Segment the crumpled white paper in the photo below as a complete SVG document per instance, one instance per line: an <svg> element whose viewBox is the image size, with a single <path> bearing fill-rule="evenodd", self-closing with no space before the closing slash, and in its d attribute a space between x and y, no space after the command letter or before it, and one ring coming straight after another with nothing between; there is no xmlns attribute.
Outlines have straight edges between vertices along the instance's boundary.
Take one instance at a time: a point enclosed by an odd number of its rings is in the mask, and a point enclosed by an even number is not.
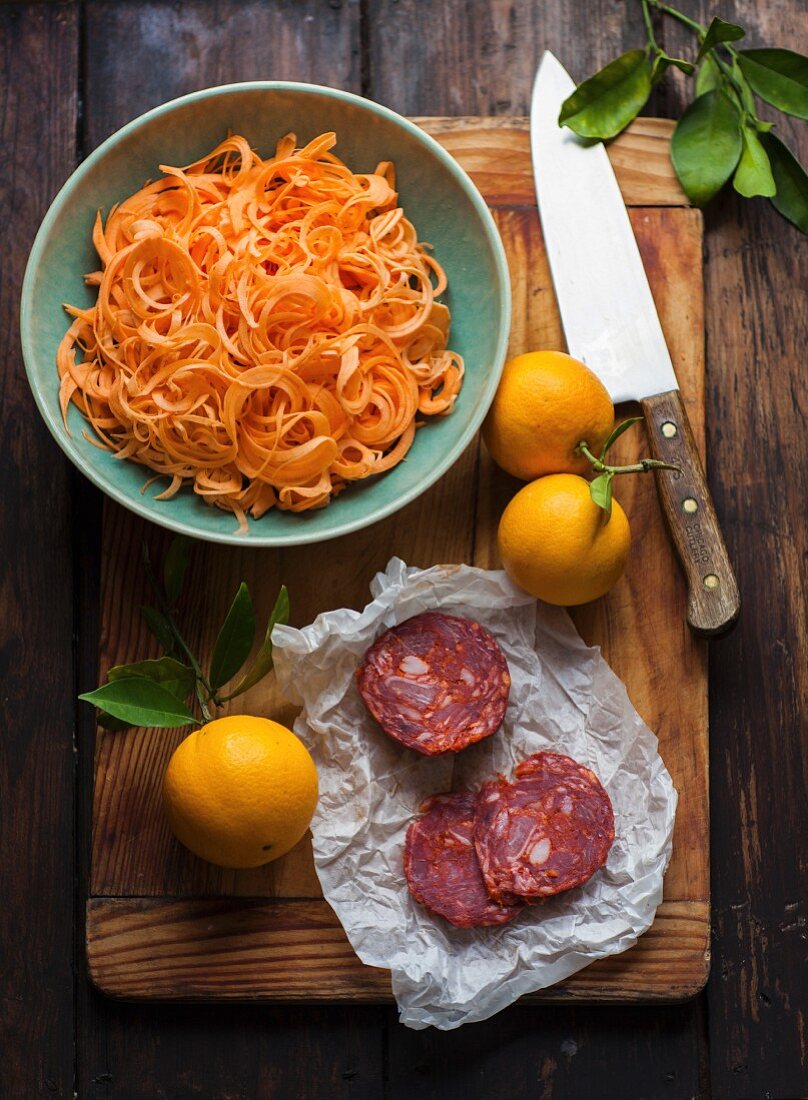
<svg viewBox="0 0 808 1100"><path fill-rule="evenodd" d="M626 950L649 928L662 897L663 874L669 862L677 794L658 752L658 740L631 706L625 688L596 649L585 646L564 610L538 603L511 583L505 573L452 564L419 571L394 558L370 585L373 599L362 612L342 609L324 613L303 630L278 625L273 632L275 666L281 690L304 709L294 728L313 754L320 776L320 796L312 827L315 865L325 897L336 912L358 957L366 964L390 969L401 1022L417 1030L430 1026L445 1030L488 1018L524 994L550 987L594 960ZM507 926L457 930L410 898L401 863L406 831L426 796L452 789L476 788L499 771L510 779L515 763L540 749L563 752L594 770L608 790L615 813L615 840L605 866L582 887L527 909ZM386 629L426 609L438 609L476 619L495 636L508 662L513 685L502 730L456 755L428 758L401 746L386 736L367 711L356 686L355 671L370 644Z"/></svg>

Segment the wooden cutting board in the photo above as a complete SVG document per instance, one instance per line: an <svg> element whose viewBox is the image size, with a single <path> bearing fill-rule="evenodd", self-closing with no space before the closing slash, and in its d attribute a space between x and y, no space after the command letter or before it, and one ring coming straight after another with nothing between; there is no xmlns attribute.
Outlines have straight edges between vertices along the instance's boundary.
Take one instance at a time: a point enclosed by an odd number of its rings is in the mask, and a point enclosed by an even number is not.
<svg viewBox="0 0 808 1100"><path fill-rule="evenodd" d="M160 809L159 793L164 768L184 732L140 729L116 734L98 730L95 758L91 892L87 907L87 947L91 977L102 992L129 999L383 1001L391 999L389 973L360 963L318 887L308 837L282 860L254 871L224 871L195 858L173 839ZM651 476L620 479L618 492L635 534L627 574L605 599L576 611L574 618L586 641L599 644L639 712L659 737L660 749L679 794L673 858L665 879L665 897L652 927L630 952L595 963L533 1000L670 1001L691 997L705 984L709 966L707 651L685 626L685 590L666 535ZM290 589L293 625L305 625L321 610L366 604L370 579L394 554L420 567L452 561L497 567L495 531L500 513L518 484L494 467L478 440L436 486L397 515L354 535L316 546L261 551L197 544L183 619L190 641L204 654L240 580L247 580L264 620L282 580ZM633 223L696 438L704 447L704 359L701 214L687 207L668 158L669 123L644 118L611 145L610 152ZM525 119L417 119L467 168L494 212L509 257L513 295L512 352L564 346L535 204ZM100 674L113 664L157 654L137 609L148 600L140 559L142 538L158 561L168 542L167 534L109 503L104 510ZM270 714L291 724L295 713L264 683L239 700L238 711ZM620 461L633 461L646 446L640 429L623 436L616 449Z"/></svg>

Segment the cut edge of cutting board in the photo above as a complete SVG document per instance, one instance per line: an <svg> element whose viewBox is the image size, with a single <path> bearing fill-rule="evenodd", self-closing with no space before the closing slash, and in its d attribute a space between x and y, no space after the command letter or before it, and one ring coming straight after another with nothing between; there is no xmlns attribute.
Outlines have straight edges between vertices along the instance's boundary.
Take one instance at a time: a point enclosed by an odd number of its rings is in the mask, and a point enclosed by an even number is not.
<svg viewBox="0 0 808 1100"><path fill-rule="evenodd" d="M417 117L412 120L432 136L461 163L490 207L536 205L530 146L529 119L522 117ZM625 202L629 206L683 207L692 205L678 182L669 154L670 139L676 124L671 120L656 118L638 118L606 147Z"/></svg>
<svg viewBox="0 0 808 1100"><path fill-rule="evenodd" d="M324 900L121 898L92 898L87 905L87 953L91 982L104 994L123 1000L364 1002L377 1003L393 1001L389 971L364 965L356 956L335 914ZM709 902L695 900L662 902L650 929L626 952L597 961L546 991L521 998L530 1002L671 1003L692 999L704 986L710 969Z"/></svg>
<svg viewBox="0 0 808 1100"><path fill-rule="evenodd" d="M91 894L86 911L86 940L90 979L103 994L125 1000L230 1001L385 1002L392 999L389 972L360 963L328 903L292 889L287 897L255 896L248 882L242 883L242 896L211 896L204 887L192 892L155 889L149 895L99 878L94 842ZM649 931L628 951L592 964L562 983L523 1000L544 1002L671 1003L693 998L706 984L710 963L709 850L707 786L706 650L692 648L690 680L699 687L698 730L692 730L697 788L695 818L681 860L694 860L698 870L682 879L666 876L666 896ZM627 206L646 208L630 213L646 265L673 271L670 247L662 257L654 224L682 218L690 240L679 262L695 265L701 254L701 213L663 209L688 205L674 177L667 150L672 125L664 120L640 119L608 148ZM536 216L532 187L527 119L437 119L416 119L459 159L494 210L502 231L520 234ZM690 336L681 346L670 345L674 360L684 371L684 395L703 456L703 347ZM477 517L501 507L502 476L480 455L461 465L478 467L488 496ZM701 262L686 315L691 330L702 333ZM478 522L472 563L495 568L495 557ZM597 635L598 607L594 604L575 619L585 638ZM549 308L547 302L532 303L527 288L521 287L521 306L526 318ZM667 300L668 289L661 290L660 316L682 306ZM114 822L107 821L96 837L102 842ZM124 649L132 649L139 637L126 635ZM105 528L115 511L105 509ZM126 796L139 803L138 790Z"/></svg>

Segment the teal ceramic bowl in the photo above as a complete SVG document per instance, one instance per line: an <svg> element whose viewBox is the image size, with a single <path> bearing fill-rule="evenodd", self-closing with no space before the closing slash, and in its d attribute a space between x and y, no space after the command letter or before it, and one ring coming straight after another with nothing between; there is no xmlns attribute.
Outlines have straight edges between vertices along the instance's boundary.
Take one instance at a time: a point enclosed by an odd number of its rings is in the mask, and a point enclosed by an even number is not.
<svg viewBox="0 0 808 1100"><path fill-rule="evenodd" d="M190 94L147 112L110 137L82 163L57 195L36 237L25 274L21 307L22 346L27 373L37 404L58 444L81 471L114 500L151 521L194 537L233 545L277 546L316 542L355 531L384 518L409 503L441 477L461 455L479 427L492 400L505 358L510 320L509 280L503 247L489 210L467 175L434 140L413 124L385 107L351 94L313 85L279 82L254 82L219 87ZM282 134L294 130L302 144L323 131L334 130L339 140L335 152L355 171L371 171L381 159L395 162L401 204L423 240L430 242L447 273L449 288L443 299L452 311L450 346L464 356L466 371L462 390L451 416L434 418L418 432L406 460L387 473L350 486L325 509L293 514L272 509L240 535L233 515L207 505L189 488L167 501L155 501L161 482L142 493L149 471L134 462L118 460L84 440L85 420L71 404L69 415L70 435L65 432L59 410L55 352L69 322L62 303L91 306L96 295L84 285L83 275L99 266L90 238L94 218L159 174L159 163L187 164L212 149L230 130L242 134L265 157Z"/></svg>

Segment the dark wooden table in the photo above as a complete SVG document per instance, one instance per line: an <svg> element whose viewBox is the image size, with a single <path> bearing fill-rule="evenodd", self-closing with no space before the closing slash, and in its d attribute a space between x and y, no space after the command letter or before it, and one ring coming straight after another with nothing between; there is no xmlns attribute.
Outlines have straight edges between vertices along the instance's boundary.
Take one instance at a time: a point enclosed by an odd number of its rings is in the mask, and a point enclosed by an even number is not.
<svg viewBox="0 0 808 1100"><path fill-rule="evenodd" d="M808 244L762 202L744 203L729 195L708 213L706 249L709 474L745 603L735 634L712 647L710 665L713 935L712 974L706 992L685 1006L620 1008L514 1007L488 1022L448 1034L406 1031L388 1007L261 1007L142 1005L105 1001L87 982L83 949L93 718L75 707L76 692L94 684L97 647L100 497L64 460L38 417L24 377L17 334L19 289L33 235L54 193L79 161L115 128L154 104L199 87L252 78L302 79L358 91L407 114L525 114L535 65L544 47L554 50L578 79L643 38L639 9L609 0L177 0L0 3L0 250L2 533L0 784L0 1059L3 1096L156 1097L390 1097L800 1097L807 1093L808 787L807 439ZM746 23L753 44L808 47L805 0L767 4L681 0L688 13L705 21L714 13ZM656 91L648 112L665 115L677 107L678 87ZM784 124L783 135L808 156L805 124Z"/></svg>

